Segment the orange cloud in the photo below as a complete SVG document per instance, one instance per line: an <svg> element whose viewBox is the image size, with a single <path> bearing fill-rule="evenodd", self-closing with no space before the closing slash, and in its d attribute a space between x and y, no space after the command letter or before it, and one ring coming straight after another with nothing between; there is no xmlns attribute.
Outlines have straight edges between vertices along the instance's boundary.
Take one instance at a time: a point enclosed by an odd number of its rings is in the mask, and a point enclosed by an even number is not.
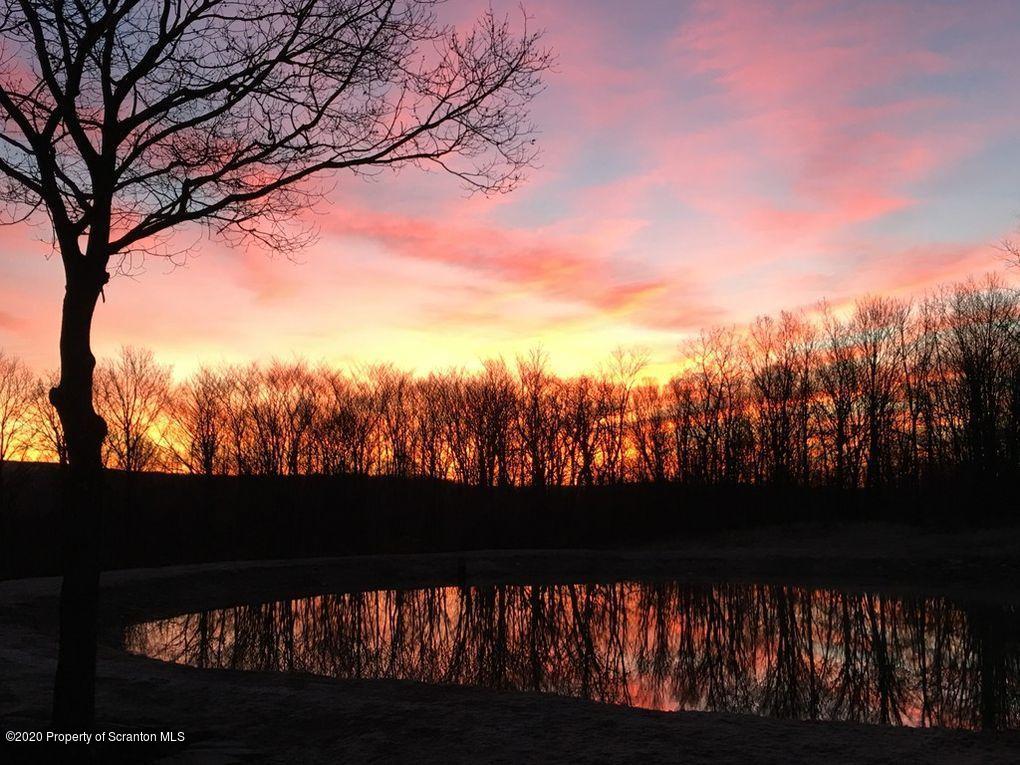
<svg viewBox="0 0 1020 765"><path fill-rule="evenodd" d="M486 276L506 290L526 290L548 298L626 317L632 314L640 316L648 306L667 292L670 285L664 278L651 277L642 279L613 267L614 253L626 244L642 225L640 221L612 220L596 225L586 234L570 234L547 229L518 230L471 222L463 223L455 215L443 221L344 208L329 216L326 229L332 236L369 240L402 257L443 264Z"/></svg>

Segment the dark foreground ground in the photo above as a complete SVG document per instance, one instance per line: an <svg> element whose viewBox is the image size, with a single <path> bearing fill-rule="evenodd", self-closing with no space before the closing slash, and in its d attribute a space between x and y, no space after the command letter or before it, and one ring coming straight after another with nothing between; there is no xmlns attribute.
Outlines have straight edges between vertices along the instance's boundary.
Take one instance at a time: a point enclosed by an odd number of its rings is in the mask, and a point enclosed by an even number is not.
<svg viewBox="0 0 1020 765"><path fill-rule="evenodd" d="M593 486L507 487L481 488L452 482L417 478L346 476L205 476L107 471L101 535L104 570L241 560L298 559L355 555L458 552L464 550L612 549L656 546L727 531L804 523L902 523L922 528L972 528L1016 524L1015 480L932 482L917 488L836 489L755 485L701 486L670 483L628 483ZM54 529L61 528L61 469L55 464L7 462L0 485L0 579L56 575L61 571L60 545L54 543Z"/></svg>
<svg viewBox="0 0 1020 765"><path fill-rule="evenodd" d="M313 677L189 669L128 655L119 649L119 624L178 613L332 591L448 584L457 580L458 556L441 554L239 563L119 571L103 577L104 631L99 670L99 724L104 730L184 731L187 744L160 748L123 744L105 749L97 761L344 763L377 762L451 763L525 762L898 763L1020 763L1020 732L981 733L787 721L707 713L658 713L552 696L388 681L339 681ZM700 580L770 581L822 586L869 587L1020 604L1020 530L938 534L891 526L860 525L846 528L795 527L702 540L673 550L476 552L465 555L468 583L572 582L655 577ZM0 726L6 731L45 729L55 652L56 579L23 579L0 583ZM48 761L39 744L3 744L0 761Z"/></svg>

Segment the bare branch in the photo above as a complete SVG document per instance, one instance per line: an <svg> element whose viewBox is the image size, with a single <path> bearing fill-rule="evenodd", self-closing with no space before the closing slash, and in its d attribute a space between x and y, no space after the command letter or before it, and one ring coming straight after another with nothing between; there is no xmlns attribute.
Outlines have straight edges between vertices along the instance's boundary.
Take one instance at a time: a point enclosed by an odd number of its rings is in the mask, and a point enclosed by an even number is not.
<svg viewBox="0 0 1020 765"><path fill-rule="evenodd" d="M0 139L0 173L9 180L2 199L31 211L42 206L50 217L61 251L85 257L100 271L117 252L165 253L159 243L179 227L199 223L212 235L244 240L287 252L308 242L308 230L295 233L294 223L322 195L321 176L347 171L355 175L410 165L435 167L454 176L471 190L498 194L516 187L537 154L528 108L553 60L525 19L522 32L489 11L467 32L439 24L432 0L206 0L56 3L8 0L0 5L0 112L6 117Z"/></svg>

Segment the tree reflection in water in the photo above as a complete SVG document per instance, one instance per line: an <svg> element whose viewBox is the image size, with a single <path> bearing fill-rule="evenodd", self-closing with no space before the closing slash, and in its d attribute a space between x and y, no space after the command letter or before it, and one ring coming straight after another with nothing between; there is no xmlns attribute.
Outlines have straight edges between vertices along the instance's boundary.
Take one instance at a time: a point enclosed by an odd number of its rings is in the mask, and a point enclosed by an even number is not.
<svg viewBox="0 0 1020 765"><path fill-rule="evenodd" d="M703 586L668 583L619 583L586 585L459 587L341 594L203 612L127 627L124 645L132 652L196 667L305 672L340 678L395 678L554 693L654 709L726 711L791 718L967 728L1020 728L1020 653L1017 610L1010 607L962 607L941 598L906 598L781 586L727 584Z"/></svg>

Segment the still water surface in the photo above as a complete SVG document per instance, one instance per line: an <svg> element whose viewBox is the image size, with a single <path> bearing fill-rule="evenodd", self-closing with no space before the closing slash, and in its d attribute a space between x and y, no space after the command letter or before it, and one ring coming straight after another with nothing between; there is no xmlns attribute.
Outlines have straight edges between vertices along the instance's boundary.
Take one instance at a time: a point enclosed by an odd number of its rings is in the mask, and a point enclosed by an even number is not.
<svg viewBox="0 0 1020 765"><path fill-rule="evenodd" d="M649 583L629 582L613 584L459 587L334 594L189 614L125 628L124 643L128 651L194 667L310 673L339 678L393 678L562 694L598 701L661 710L710 710L804 719L847 720L881 724L985 728L1020 728L1020 613L1012 607L958 605L943 598L907 598L776 585Z"/></svg>

